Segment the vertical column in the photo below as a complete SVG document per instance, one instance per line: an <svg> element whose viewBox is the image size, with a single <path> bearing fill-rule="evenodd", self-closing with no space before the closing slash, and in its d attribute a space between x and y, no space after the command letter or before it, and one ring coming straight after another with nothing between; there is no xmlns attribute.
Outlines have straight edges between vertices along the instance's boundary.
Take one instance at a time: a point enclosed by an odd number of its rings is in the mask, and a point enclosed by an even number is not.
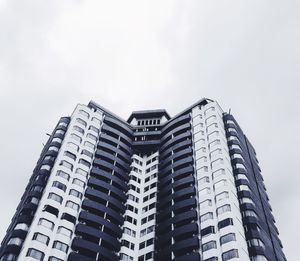
<svg viewBox="0 0 300 261"><path fill-rule="evenodd" d="M201 107L195 107L192 111L192 116L194 153L196 169L199 210L200 218L199 218L201 229L200 233L201 239L201 249L203 260L225 260L234 259L249 260L243 226L242 225L238 199L231 165L222 117L222 111L216 102L211 102L206 105Z"/></svg>

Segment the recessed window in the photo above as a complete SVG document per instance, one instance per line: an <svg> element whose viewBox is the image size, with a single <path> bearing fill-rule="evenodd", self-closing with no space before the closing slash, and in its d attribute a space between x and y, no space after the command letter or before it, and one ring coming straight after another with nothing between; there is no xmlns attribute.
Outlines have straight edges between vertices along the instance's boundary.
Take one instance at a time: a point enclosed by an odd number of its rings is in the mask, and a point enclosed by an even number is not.
<svg viewBox="0 0 300 261"><path fill-rule="evenodd" d="M202 178L198 180L198 185L204 184L205 183L209 183L209 181L210 181L208 176L204 176L206 177L202 177Z"/></svg>
<svg viewBox="0 0 300 261"><path fill-rule="evenodd" d="M54 146L50 146L48 150L48 151L52 151L57 152L60 150L58 148Z"/></svg>
<svg viewBox="0 0 300 261"><path fill-rule="evenodd" d="M207 227L203 229L202 229L200 233L202 237L212 234L216 233L215 232L215 230L214 226L209 226Z"/></svg>
<svg viewBox="0 0 300 261"><path fill-rule="evenodd" d="M200 216L200 222L203 222L207 220L213 219L213 213L211 212L209 212Z"/></svg>
<svg viewBox="0 0 300 261"><path fill-rule="evenodd" d="M219 176L224 175L226 174L225 169L220 169L214 172L213 172L212 176L214 180L215 179Z"/></svg>
<svg viewBox="0 0 300 261"><path fill-rule="evenodd" d="M95 145L88 141L85 141L84 144L85 146L91 148L93 150L95 150Z"/></svg>
<svg viewBox="0 0 300 261"><path fill-rule="evenodd" d="M79 118L77 118L76 121L77 122L85 127L87 126L87 122L86 122L83 120Z"/></svg>
<svg viewBox="0 0 300 261"><path fill-rule="evenodd" d="M39 225L40 225L47 228L51 230L53 230L54 226L54 223L46 219L42 218L40 218L38 224Z"/></svg>
<svg viewBox="0 0 300 261"><path fill-rule="evenodd" d="M80 134L84 134L84 130L80 127L75 125L74 127L73 125L73 130L74 130L80 133Z"/></svg>
<svg viewBox="0 0 300 261"><path fill-rule="evenodd" d="M219 230L223 228L228 226L233 225L233 219L231 218L227 218L223 220L218 222L218 228Z"/></svg>
<svg viewBox="0 0 300 261"><path fill-rule="evenodd" d="M83 159L79 159L79 163L83 165L88 167L88 169L91 165L89 162Z"/></svg>
<svg viewBox="0 0 300 261"><path fill-rule="evenodd" d="M62 143L62 139L55 137L57 138L53 138L52 141L52 142L56 142L60 144Z"/></svg>
<svg viewBox="0 0 300 261"><path fill-rule="evenodd" d="M75 184L79 186L84 188L85 187L85 183L82 181L76 178L74 178L72 182L72 184Z"/></svg>
<svg viewBox="0 0 300 261"><path fill-rule="evenodd" d="M72 208L73 210L78 211L79 209L79 205L71 201L67 201L66 203L66 207Z"/></svg>
<svg viewBox="0 0 300 261"><path fill-rule="evenodd" d="M64 154L64 156L68 157L75 161L76 159L76 155L68 151L65 151Z"/></svg>
<svg viewBox="0 0 300 261"><path fill-rule="evenodd" d="M215 196L215 201L217 202L222 200L226 198L229 198L229 192L225 191L221 193L220 193Z"/></svg>
<svg viewBox="0 0 300 261"><path fill-rule="evenodd" d="M34 258L34 259L42 261L44 258L44 253L38 250L33 248L29 248L26 255L27 256Z"/></svg>
<svg viewBox="0 0 300 261"><path fill-rule="evenodd" d="M55 134L60 134L64 135L66 133L62 130L56 130Z"/></svg>
<svg viewBox="0 0 300 261"><path fill-rule="evenodd" d="M9 253L8 254L4 254L1 258L0 261L13 261L17 260L17 256L15 254Z"/></svg>
<svg viewBox="0 0 300 261"><path fill-rule="evenodd" d="M97 137L95 135L88 133L86 136L86 137L91 139L95 141L97 141Z"/></svg>
<svg viewBox="0 0 300 261"><path fill-rule="evenodd" d="M228 242L235 241L236 241L236 237L234 233L230 233L228 234L227 234L221 237L220 240L220 244L222 245Z"/></svg>
<svg viewBox="0 0 300 261"><path fill-rule="evenodd" d="M59 170L58 172L57 170L56 176L58 176L62 177L62 178L67 180L68 182L70 178L70 175L65 172L61 170Z"/></svg>
<svg viewBox="0 0 300 261"><path fill-rule="evenodd" d="M66 189L66 185L65 185L62 183L58 181L53 181L52 187L55 187L59 189L64 191L65 193Z"/></svg>
<svg viewBox="0 0 300 261"><path fill-rule="evenodd" d="M28 231L29 228L28 224L24 223L19 223L15 226L14 230L21 230Z"/></svg>
<svg viewBox="0 0 300 261"><path fill-rule="evenodd" d="M208 206L212 206L212 201L208 199L208 200L203 201L199 203L200 209Z"/></svg>
<svg viewBox="0 0 300 261"><path fill-rule="evenodd" d="M49 193L48 198L49 199L51 199L61 204L63 200L64 199L60 196L54 193Z"/></svg>
<svg viewBox="0 0 300 261"><path fill-rule="evenodd" d="M74 150L78 152L79 150L79 146L72 142L68 142L67 145L67 147Z"/></svg>
<svg viewBox="0 0 300 261"><path fill-rule="evenodd" d="M56 208L50 205L46 205L42 208L44 209L41 211L46 212L47 212L52 214L56 216L57 218L58 216L59 210Z"/></svg>
<svg viewBox="0 0 300 261"><path fill-rule="evenodd" d="M74 138L74 140L79 142L80 144L82 142L82 138L79 136L73 133L70 135L73 140Z"/></svg>
<svg viewBox="0 0 300 261"><path fill-rule="evenodd" d="M205 188L199 191L199 196L202 196L207 195L211 193L210 188Z"/></svg>
<svg viewBox="0 0 300 261"><path fill-rule="evenodd" d="M93 117L92 120L94 122L100 125L101 123L101 121L97 118Z"/></svg>
<svg viewBox="0 0 300 261"><path fill-rule="evenodd" d="M85 177L86 178L87 178L88 172L80 168L77 168L75 172L76 173Z"/></svg>
<svg viewBox="0 0 300 261"><path fill-rule="evenodd" d="M85 111L81 109L80 111L79 109L79 114L85 116L83 117L89 118L89 113L88 113Z"/></svg>
<svg viewBox="0 0 300 261"><path fill-rule="evenodd" d="M92 153L89 151L85 149L83 149L81 153L82 154L88 156L89 158L93 158L93 153Z"/></svg>
<svg viewBox="0 0 300 261"><path fill-rule="evenodd" d="M43 244L48 245L50 239L49 238L49 237L43 234L39 233L34 233L32 240L35 240Z"/></svg>
<svg viewBox="0 0 300 261"><path fill-rule="evenodd" d="M225 261L235 258L239 258L238 250L237 249L233 249L231 250L230 250L222 254L222 260Z"/></svg>
<svg viewBox="0 0 300 261"><path fill-rule="evenodd" d="M63 122L59 122L58 126L65 127L69 126L68 125L67 123Z"/></svg>
<svg viewBox="0 0 300 261"><path fill-rule="evenodd" d="M89 129L90 130L98 134L99 133L99 129L93 126L90 126Z"/></svg>
<svg viewBox="0 0 300 261"><path fill-rule="evenodd" d="M63 252L67 253L68 249L68 245L59 241L54 241L53 246L53 248L57 249Z"/></svg>
<svg viewBox="0 0 300 261"><path fill-rule="evenodd" d="M222 206L218 208L217 209L217 215L220 215L226 212L232 211L231 210L231 206L228 204Z"/></svg>
<svg viewBox="0 0 300 261"><path fill-rule="evenodd" d="M202 245L202 250L203 252L207 251L211 249L216 249L217 247L216 241L212 240L214 241L210 241Z"/></svg>
<svg viewBox="0 0 300 261"><path fill-rule="evenodd" d="M71 195L78 198L82 199L83 194L78 191L74 189L72 189L69 191L69 195Z"/></svg>
<svg viewBox="0 0 300 261"><path fill-rule="evenodd" d="M73 170L73 165L67 161L63 160L62 160L59 165L66 167L68 169Z"/></svg>
<svg viewBox="0 0 300 261"><path fill-rule="evenodd" d="M43 191L43 187L38 185L34 186L31 188L31 192L32 191L42 192Z"/></svg>
<svg viewBox="0 0 300 261"><path fill-rule="evenodd" d="M63 213L61 217L62 220L66 220L74 224L76 223L76 217L73 216L67 213Z"/></svg>
<svg viewBox="0 0 300 261"><path fill-rule="evenodd" d="M45 170L49 171L51 168L49 165L42 165L40 169L43 170Z"/></svg>
<svg viewBox="0 0 300 261"><path fill-rule="evenodd" d="M48 260L49 261L64 261L62 259L52 256L50 256Z"/></svg>
<svg viewBox="0 0 300 261"><path fill-rule="evenodd" d="M73 232L69 229L66 228L62 226L59 226L57 230L57 233L60 234L64 235L70 238L71 238Z"/></svg>
<svg viewBox="0 0 300 261"><path fill-rule="evenodd" d="M224 180L221 180L215 183L214 185L214 189L217 190L218 188L222 188L227 185L227 181L223 179Z"/></svg>

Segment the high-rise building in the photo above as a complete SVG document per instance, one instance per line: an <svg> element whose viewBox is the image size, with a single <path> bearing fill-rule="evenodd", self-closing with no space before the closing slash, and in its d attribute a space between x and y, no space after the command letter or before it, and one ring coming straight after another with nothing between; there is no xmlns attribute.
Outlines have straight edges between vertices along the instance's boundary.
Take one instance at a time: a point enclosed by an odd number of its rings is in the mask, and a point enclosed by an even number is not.
<svg viewBox="0 0 300 261"><path fill-rule="evenodd" d="M223 111L216 102L209 99L203 99L171 118L165 110L134 111L126 122L92 101L87 105L78 105L70 117L61 118L46 143L2 243L0 253L0 261L15 260L27 261L31 260L56 261L128 260L141 261L147 260L206 261L246 260L259 261L286 261L283 252L255 150L232 115Z"/></svg>

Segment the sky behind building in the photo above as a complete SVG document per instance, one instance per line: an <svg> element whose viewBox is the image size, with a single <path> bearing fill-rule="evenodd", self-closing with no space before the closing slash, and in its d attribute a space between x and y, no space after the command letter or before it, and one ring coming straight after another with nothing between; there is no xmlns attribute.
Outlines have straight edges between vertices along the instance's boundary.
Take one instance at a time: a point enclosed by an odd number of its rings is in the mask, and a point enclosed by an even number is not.
<svg viewBox="0 0 300 261"><path fill-rule="evenodd" d="M77 103L87 103L92 99L124 118L128 117L132 110L164 108L173 116L203 96L217 100L225 111L231 110L256 149L286 255L289 260L297 260L298 254L297 247L300 237L295 231L300 216L298 187L300 177L297 173L297 158L299 143L299 106L300 60L299 1L186 1L63 1L10 1L0 0L0 83L1 135L0 158L1 166L0 203L1 207L0 224L0 237L3 237L41 151L47 132L51 131L62 114L69 115Z"/></svg>

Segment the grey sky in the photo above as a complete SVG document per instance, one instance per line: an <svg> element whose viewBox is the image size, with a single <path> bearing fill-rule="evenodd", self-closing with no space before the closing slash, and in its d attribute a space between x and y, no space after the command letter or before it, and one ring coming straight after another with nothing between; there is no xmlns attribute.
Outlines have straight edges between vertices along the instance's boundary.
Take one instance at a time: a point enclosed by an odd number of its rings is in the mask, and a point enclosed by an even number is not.
<svg viewBox="0 0 300 261"><path fill-rule="evenodd" d="M256 148L280 234L288 260L298 260L299 224L300 216L299 203L300 193L299 189L300 177L298 173L299 128L300 68L300 2L295 0L214 1L62 1L30 1L0 0L0 86L1 134L0 159L1 166L0 179L0 234L1 240L24 190L46 138L45 133L52 130L60 116L71 114L76 103L87 103L91 99L126 119L132 110L165 108L172 116L202 97L215 98L226 111L230 108Z"/></svg>

